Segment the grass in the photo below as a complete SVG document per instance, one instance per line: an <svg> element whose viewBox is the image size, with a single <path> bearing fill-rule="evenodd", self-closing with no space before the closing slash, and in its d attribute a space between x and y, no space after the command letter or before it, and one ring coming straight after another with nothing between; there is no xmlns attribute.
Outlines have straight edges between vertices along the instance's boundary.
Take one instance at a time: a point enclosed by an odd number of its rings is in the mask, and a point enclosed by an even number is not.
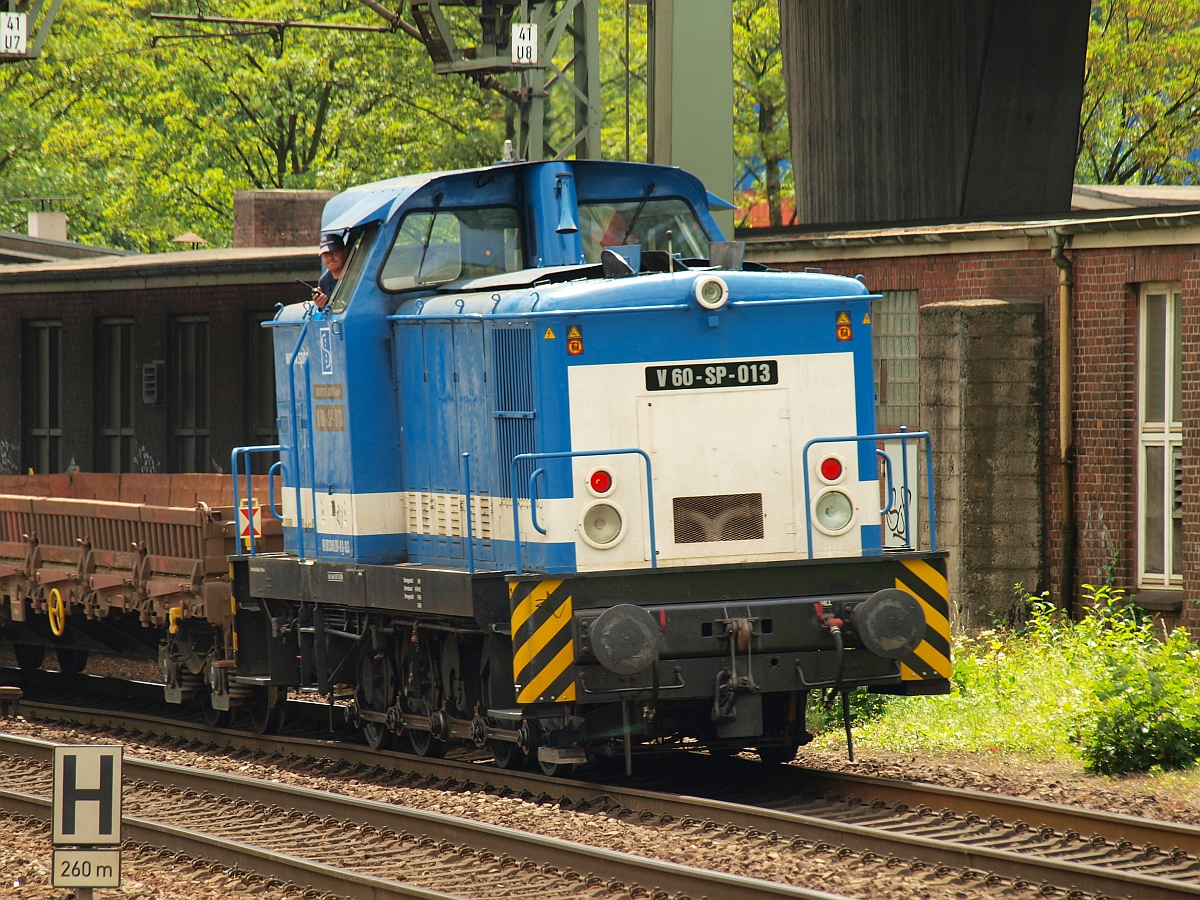
<svg viewBox="0 0 1200 900"><path fill-rule="evenodd" d="M1182 628L1167 637L1117 589L1085 587L1088 612L1080 622L1066 622L1048 602L1026 596L1030 606L1029 624L1019 629L998 629L956 639L950 696L895 698L869 703L855 697L857 746L906 753L1012 753L1040 760L1075 759L1087 770L1104 774L1189 769L1200 754L1200 653ZM817 746L837 747L842 741L837 706L830 712L817 712L815 725L824 725Z"/></svg>

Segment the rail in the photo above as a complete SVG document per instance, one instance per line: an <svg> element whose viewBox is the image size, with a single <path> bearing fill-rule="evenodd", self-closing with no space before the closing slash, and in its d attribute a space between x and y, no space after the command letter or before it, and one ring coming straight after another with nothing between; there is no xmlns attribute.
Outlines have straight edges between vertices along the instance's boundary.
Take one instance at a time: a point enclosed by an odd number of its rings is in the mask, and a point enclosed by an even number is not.
<svg viewBox="0 0 1200 900"><path fill-rule="evenodd" d="M927 511L930 530L930 550L937 551L936 524L934 514L934 491L931 436L928 431L910 432L903 427L896 433L815 438L808 441L803 448L802 459L803 464L808 558L813 559L813 546L812 500L810 478L809 451L814 445L830 443L900 441L902 470L901 492L903 507L904 539L904 549L914 550L909 507L910 498L907 450L907 441L923 440L925 445L925 457L927 481ZM895 500L895 493L892 481L892 464L885 451L876 449L876 454L885 459L885 473L888 502L880 512L881 517L891 511Z"/></svg>
<svg viewBox="0 0 1200 900"><path fill-rule="evenodd" d="M524 460L557 459L636 454L641 456L645 462L647 481L647 498L650 544L650 568L657 568L652 468L648 454L639 448L621 448L619 449L583 451L568 451L519 454L513 457L510 464L510 484L512 492L516 575L523 575L520 533L519 499L517 488L517 464ZM530 475L530 492L531 515L535 529L543 534L547 533L538 524L536 514L536 499L533 482L545 471L539 467Z"/></svg>

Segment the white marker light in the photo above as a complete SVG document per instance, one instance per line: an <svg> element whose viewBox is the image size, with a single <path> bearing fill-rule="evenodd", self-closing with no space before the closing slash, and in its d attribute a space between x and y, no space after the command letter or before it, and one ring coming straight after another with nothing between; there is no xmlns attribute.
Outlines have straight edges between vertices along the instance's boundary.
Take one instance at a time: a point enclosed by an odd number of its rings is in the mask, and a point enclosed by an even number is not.
<svg viewBox="0 0 1200 900"><path fill-rule="evenodd" d="M814 522L821 531L831 535L837 535L845 532L852 522L854 511L853 503L845 493L835 490L825 492L819 497L814 505Z"/></svg>

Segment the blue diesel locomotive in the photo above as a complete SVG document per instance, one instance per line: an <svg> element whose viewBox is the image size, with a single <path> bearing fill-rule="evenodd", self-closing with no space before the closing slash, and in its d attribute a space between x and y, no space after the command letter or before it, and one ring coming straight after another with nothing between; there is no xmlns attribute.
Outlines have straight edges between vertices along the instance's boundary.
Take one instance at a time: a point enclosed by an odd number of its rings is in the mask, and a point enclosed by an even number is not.
<svg viewBox="0 0 1200 900"><path fill-rule="evenodd" d="M718 753L754 748L764 760L790 760L805 739L805 701L810 692L945 693L950 683L950 641L945 553L917 548L914 535L885 548L884 513L913 495L917 475L906 454L886 454L875 430L870 293L857 279L771 270L743 259L744 245L724 241L709 209L720 202L684 171L655 165L580 161L502 164L476 170L408 176L348 190L327 203L322 232L343 234L350 257L327 307L288 305L273 320L279 447L235 450L235 479L255 450L278 449L285 553L249 547L232 561L234 641L213 641L209 682L215 707L227 708L239 685L307 690L338 699L373 747L404 734L417 754L436 755L454 740L491 748L501 766L534 760L548 772L595 757L704 746ZM185 618L168 645L192 648ZM905 437L927 451L927 435Z"/></svg>

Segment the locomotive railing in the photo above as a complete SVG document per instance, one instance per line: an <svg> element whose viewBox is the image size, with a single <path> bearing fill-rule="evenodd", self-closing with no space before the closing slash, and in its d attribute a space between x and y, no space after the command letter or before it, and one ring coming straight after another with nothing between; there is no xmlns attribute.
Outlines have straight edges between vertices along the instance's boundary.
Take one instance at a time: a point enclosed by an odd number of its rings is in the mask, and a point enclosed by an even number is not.
<svg viewBox="0 0 1200 900"><path fill-rule="evenodd" d="M934 516L934 491L931 436L929 432L909 432L903 427L896 433L816 438L805 443L802 456L804 480L808 557L812 559L814 554L813 545L812 502L810 484L809 449L815 445L829 443L899 441L901 445L902 480L900 493L902 497L904 530L904 549L914 549L909 506L911 493L908 489L909 481L907 447L909 441L923 440L925 445L928 517L930 532L930 550L937 551L936 523ZM885 452L877 449L876 454L885 460L885 473L888 502L880 511L881 517L892 511L895 501L895 493L892 482L892 462Z"/></svg>
<svg viewBox="0 0 1200 900"><path fill-rule="evenodd" d="M647 479L647 495L650 543L650 568L657 568L657 554L655 534L652 467L648 453L638 448L622 448L609 450L548 452L544 453L525 453L514 456L510 464L510 484L512 490L516 575L523 574L521 550L519 504L517 488L517 463L524 460L551 459L637 454L645 460ZM530 475L529 488L532 521L536 530L545 535L537 520L535 481L545 471L539 467Z"/></svg>
<svg viewBox="0 0 1200 900"><path fill-rule="evenodd" d="M254 453L271 452L281 452L284 447L280 444L236 447L231 451L231 469L233 481L233 492L235 516L235 532L238 525L237 517L241 510L240 499L240 477L239 458L244 461L246 484L247 511L249 523L249 556L256 556L255 531L253 525L251 470L250 456ZM268 471L268 507L271 513L282 522L283 518L276 506L275 497L275 475L277 471L283 472L286 481L286 471L281 460L275 462ZM239 556L243 548L240 534L235 533L236 545Z"/></svg>
<svg viewBox="0 0 1200 900"><path fill-rule="evenodd" d="M289 390L289 407L291 415L292 451L296 469L295 493L298 541L298 556L301 561L306 560L304 532L302 466L300 460L299 434L300 424L295 380L295 366L303 347L311 319L307 314L300 324L300 329L296 342L288 360ZM313 433L313 409L309 357L305 355L303 369L306 388L306 404L308 437L307 444L310 476L313 480L312 488L313 534L313 552L315 557L320 545L315 480L315 439ZM294 321L276 319L263 323L263 327L280 327L297 325Z"/></svg>

